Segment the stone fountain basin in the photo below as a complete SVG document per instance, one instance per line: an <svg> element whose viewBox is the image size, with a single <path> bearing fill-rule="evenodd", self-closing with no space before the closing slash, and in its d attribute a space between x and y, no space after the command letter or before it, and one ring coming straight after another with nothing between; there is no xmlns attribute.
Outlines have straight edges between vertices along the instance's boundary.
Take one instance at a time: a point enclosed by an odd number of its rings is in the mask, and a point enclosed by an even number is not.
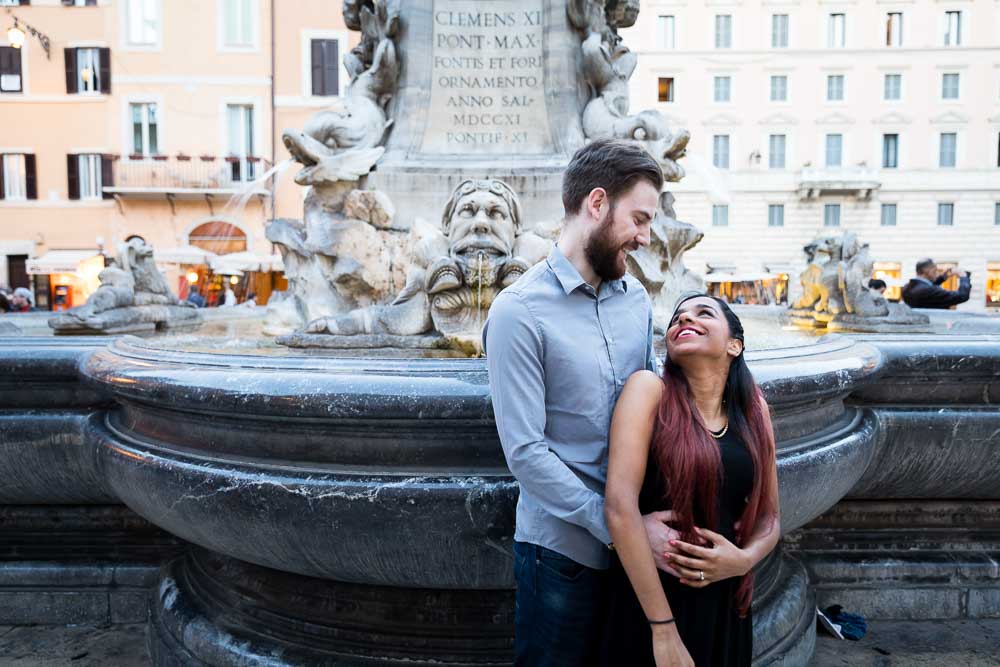
<svg viewBox="0 0 1000 667"><path fill-rule="evenodd" d="M152 341L126 337L87 357L80 371L86 382L113 395L119 407L86 426L98 441L97 464L109 492L150 521L192 543L241 560L287 572L351 583L444 589L511 589L511 547L517 486L507 469L493 424L485 362L477 359L370 359L242 356L161 349ZM778 446L783 533L793 530L828 509L857 482L873 455L879 429L871 411L843 406L845 395L872 380L882 363L878 349L863 343L831 335L807 345L748 353L748 360L772 407Z"/></svg>

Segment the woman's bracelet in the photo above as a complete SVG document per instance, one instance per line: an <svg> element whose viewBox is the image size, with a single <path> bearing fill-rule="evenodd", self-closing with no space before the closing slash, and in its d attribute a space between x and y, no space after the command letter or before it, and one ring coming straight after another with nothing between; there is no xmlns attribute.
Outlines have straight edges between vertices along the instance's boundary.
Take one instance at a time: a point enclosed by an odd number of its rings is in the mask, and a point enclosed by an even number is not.
<svg viewBox="0 0 1000 667"><path fill-rule="evenodd" d="M663 620L654 620L646 619L650 625L661 625L670 624L675 622L674 618Z"/></svg>

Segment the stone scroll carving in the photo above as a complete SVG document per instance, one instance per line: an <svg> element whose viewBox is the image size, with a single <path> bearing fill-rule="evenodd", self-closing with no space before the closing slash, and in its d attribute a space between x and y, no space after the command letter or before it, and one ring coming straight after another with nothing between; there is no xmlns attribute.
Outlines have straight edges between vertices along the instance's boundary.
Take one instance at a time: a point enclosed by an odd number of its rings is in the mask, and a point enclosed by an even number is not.
<svg viewBox="0 0 1000 667"><path fill-rule="evenodd" d="M872 275L874 263L870 256L868 244L862 243L854 232L820 235L804 248L809 264L800 276L803 293L789 311L790 320L797 325L835 330L868 331L919 331L929 326L929 317L915 312L904 304L890 302L881 295L869 289L867 284Z"/></svg>
<svg viewBox="0 0 1000 667"><path fill-rule="evenodd" d="M617 31L621 28L633 26L639 13L639 0L568 0L567 13L571 23L582 37L582 67L583 75L591 90L590 98L584 108L582 120L585 136L590 140L612 138L637 141L660 162L666 181L679 181L686 173L677 162L685 153L690 134L685 130L672 131L662 114L652 109L630 115L628 82L636 67L637 57L623 42Z"/></svg>
<svg viewBox="0 0 1000 667"><path fill-rule="evenodd" d="M49 325L57 334L106 334L184 326L192 326L201 323L201 316L193 306L179 301L169 288L165 278L155 265L152 247L140 238L134 238L119 246L116 265L106 267L99 275L100 285L84 305L66 311L49 319Z"/></svg>

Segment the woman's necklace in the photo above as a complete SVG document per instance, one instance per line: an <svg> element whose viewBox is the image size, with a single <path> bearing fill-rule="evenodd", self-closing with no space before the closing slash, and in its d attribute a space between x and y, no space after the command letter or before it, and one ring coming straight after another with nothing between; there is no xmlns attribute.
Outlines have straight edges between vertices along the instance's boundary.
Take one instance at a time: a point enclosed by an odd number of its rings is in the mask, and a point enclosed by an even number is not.
<svg viewBox="0 0 1000 667"><path fill-rule="evenodd" d="M721 439L725 435L728 430L729 425L727 420L726 425L718 432L708 429L713 438L717 439Z"/></svg>

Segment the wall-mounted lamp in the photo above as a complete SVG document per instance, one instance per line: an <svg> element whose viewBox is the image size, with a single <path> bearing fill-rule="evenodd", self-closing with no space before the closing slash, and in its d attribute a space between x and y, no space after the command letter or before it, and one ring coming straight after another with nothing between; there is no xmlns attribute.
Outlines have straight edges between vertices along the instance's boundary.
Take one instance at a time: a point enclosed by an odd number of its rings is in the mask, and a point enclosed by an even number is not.
<svg viewBox="0 0 1000 667"><path fill-rule="evenodd" d="M19 49L23 47L26 37L26 32L37 38L41 44L45 52L47 59L51 59L50 50L50 41L49 37L37 29L22 21L13 15L14 25L8 29L7 35L8 40L13 47Z"/></svg>

